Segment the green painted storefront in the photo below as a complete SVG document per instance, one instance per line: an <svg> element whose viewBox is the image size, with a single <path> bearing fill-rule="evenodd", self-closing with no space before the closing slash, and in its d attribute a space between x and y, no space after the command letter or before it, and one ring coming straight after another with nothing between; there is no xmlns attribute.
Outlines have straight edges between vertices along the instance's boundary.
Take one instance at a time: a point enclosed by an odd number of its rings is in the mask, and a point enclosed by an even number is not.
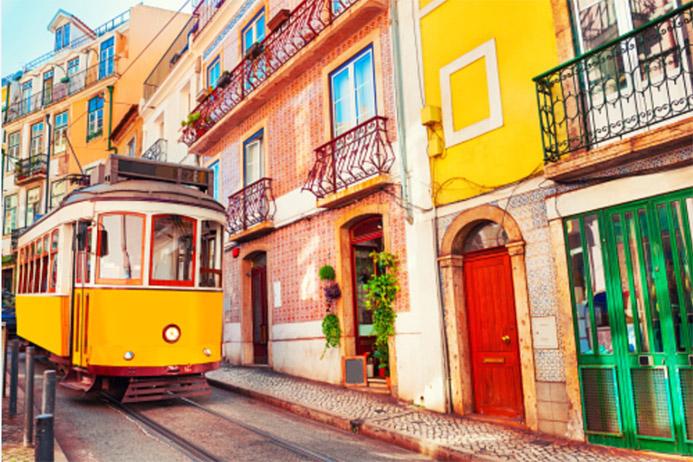
<svg viewBox="0 0 693 462"><path fill-rule="evenodd" d="M590 442L615 446L693 455L693 246L692 242L693 188L682 191L571 217L564 220L565 233L585 430Z"/></svg>

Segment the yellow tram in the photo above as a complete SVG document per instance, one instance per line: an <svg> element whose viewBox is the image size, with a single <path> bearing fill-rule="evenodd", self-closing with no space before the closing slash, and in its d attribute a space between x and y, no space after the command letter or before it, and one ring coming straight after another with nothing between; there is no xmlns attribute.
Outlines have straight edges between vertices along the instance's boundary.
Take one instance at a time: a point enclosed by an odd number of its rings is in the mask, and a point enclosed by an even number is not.
<svg viewBox="0 0 693 462"><path fill-rule="evenodd" d="M91 176L93 185L71 192L59 206L23 233L18 242L18 277L16 291L17 334L51 353L51 359L66 372L62 385L78 390L105 389L123 394L124 401L153 400L175 393L184 395L201 394L208 391L203 372L218 367L221 357L223 313L221 270L224 208L211 197L212 171L207 169L112 155L104 167Z"/></svg>

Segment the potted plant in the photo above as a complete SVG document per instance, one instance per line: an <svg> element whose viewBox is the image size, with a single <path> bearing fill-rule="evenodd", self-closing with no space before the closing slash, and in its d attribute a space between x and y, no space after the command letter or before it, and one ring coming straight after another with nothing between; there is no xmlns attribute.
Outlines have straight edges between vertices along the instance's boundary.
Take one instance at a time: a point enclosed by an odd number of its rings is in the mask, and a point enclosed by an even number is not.
<svg viewBox="0 0 693 462"><path fill-rule="evenodd" d="M253 60L257 58L262 52L264 48L263 44L259 42L255 42L254 44L250 46L247 51L245 56L249 59Z"/></svg>
<svg viewBox="0 0 693 462"><path fill-rule="evenodd" d="M341 296L341 291L337 282L335 281L336 275L334 268L330 265L324 265L319 270L319 276L322 286L324 295L327 302L326 310L326 314L322 322L322 330L326 340L325 347L321 356L321 360L329 348L338 348L341 335L341 330L338 317L333 312L335 303Z"/></svg>
<svg viewBox="0 0 693 462"><path fill-rule="evenodd" d="M383 348L377 346L373 356L378 362L378 377L385 379L388 375L388 360L389 354L387 346Z"/></svg>
<svg viewBox="0 0 693 462"><path fill-rule="evenodd" d="M69 76L65 76L60 79L60 81L61 83L66 84L70 82L70 78Z"/></svg>
<svg viewBox="0 0 693 462"><path fill-rule="evenodd" d="M200 113L198 112L194 112L189 114L185 120L181 121L181 126L184 127L193 125L200 117Z"/></svg>
<svg viewBox="0 0 693 462"><path fill-rule="evenodd" d="M231 79L231 73L226 70L222 72L217 81L217 86L221 88L225 87L230 83Z"/></svg>

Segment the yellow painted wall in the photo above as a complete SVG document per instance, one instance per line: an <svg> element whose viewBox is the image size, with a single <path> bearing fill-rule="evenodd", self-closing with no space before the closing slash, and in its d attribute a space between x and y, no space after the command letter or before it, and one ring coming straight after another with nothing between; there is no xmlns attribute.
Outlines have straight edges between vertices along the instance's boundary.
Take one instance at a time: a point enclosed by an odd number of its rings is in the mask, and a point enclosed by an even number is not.
<svg viewBox="0 0 693 462"><path fill-rule="evenodd" d="M69 300L67 296L23 295L16 295L17 335L59 356L68 356L69 312Z"/></svg>
<svg viewBox="0 0 693 462"><path fill-rule="evenodd" d="M550 0L446 0L420 19L422 66L426 106L442 107L440 69L491 39L495 39L503 120L501 127L443 150L441 154L431 158L434 199L437 205L452 203L481 194L541 171L542 163L542 150L535 89L531 78L558 64L551 6ZM490 113L484 61L478 60L451 75L450 79L453 127L457 130L484 118ZM429 148L435 144L435 137L447 138L441 125L429 128ZM421 7L435 3L430 0L420 0Z"/></svg>

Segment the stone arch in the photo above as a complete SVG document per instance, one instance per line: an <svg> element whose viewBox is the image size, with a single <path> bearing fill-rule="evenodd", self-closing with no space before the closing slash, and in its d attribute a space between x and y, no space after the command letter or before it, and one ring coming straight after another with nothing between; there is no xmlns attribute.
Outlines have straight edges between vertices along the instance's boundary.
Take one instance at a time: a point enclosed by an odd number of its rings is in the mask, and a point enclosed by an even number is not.
<svg viewBox="0 0 693 462"><path fill-rule="evenodd" d="M520 227L514 218L504 210L496 206L485 204L460 212L448 226L441 242L439 263L443 288L443 296L448 344L448 350L452 388L452 406L455 412L462 415L472 413L473 407L471 365L464 286L463 259L462 250L466 239L478 223L485 221L491 221L500 225L508 236L508 240L505 246L511 259L513 286L521 365L521 378L524 397L525 425L533 430L537 430L536 386L529 303L527 287L524 251L525 244Z"/></svg>

